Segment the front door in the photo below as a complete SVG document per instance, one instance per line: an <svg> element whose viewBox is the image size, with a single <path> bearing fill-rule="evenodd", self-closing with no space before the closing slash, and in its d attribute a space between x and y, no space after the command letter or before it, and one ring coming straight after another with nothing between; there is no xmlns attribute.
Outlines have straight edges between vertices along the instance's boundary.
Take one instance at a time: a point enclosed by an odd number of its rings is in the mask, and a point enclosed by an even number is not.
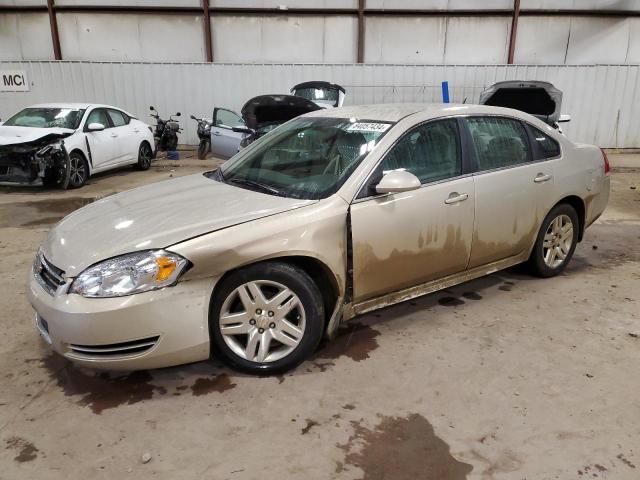
<svg viewBox="0 0 640 480"><path fill-rule="evenodd" d="M117 138L115 137L111 127L110 119L107 115L106 110L102 108L97 108L90 112L85 123L84 131L89 147L93 169L103 169L112 163L119 154ZM101 131L88 131L87 128L90 123L100 123L106 128Z"/></svg>
<svg viewBox="0 0 640 480"><path fill-rule="evenodd" d="M351 206L351 221L353 256L353 286L355 303L466 270L470 254L474 216L474 183L471 176L464 176L461 145L457 119L443 119L418 125L404 135L387 154L374 172L371 180ZM384 195L376 195L373 188L385 172L398 169L408 170L420 179L422 187L413 191Z"/></svg>
<svg viewBox="0 0 640 480"><path fill-rule="evenodd" d="M241 132L237 132L233 131L233 127L244 127L245 125L241 117L234 112L226 109L215 108L213 118L213 125L211 129L211 150L214 155L225 158L231 157L237 153L239 149L240 143L245 134Z"/></svg>
<svg viewBox="0 0 640 480"><path fill-rule="evenodd" d="M538 228L545 214L540 207L540 200L553 198L553 174L552 165L548 162L536 162L532 156L526 129L520 121L511 118L486 116L482 117L471 117L466 120L474 148L478 171L474 175L476 197L475 228L469 268L475 267L521 254L530 248L538 232Z"/></svg>

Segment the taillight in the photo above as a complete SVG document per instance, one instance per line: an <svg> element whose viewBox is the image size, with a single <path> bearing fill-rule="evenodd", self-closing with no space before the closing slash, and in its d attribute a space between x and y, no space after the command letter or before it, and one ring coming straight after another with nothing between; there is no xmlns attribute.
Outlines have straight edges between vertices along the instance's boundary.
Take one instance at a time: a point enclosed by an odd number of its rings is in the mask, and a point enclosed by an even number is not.
<svg viewBox="0 0 640 480"><path fill-rule="evenodd" d="M610 166L608 158L606 153L604 149L601 148L602 155L603 157L604 167L604 171L605 175L608 175L610 172Z"/></svg>

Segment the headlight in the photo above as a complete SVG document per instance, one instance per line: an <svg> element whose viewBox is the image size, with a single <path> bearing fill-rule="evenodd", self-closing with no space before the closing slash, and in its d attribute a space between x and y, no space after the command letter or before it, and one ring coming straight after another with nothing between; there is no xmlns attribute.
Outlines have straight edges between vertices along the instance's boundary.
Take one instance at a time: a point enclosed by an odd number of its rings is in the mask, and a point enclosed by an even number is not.
<svg viewBox="0 0 640 480"><path fill-rule="evenodd" d="M119 297L161 288L173 285L189 266L189 261L177 254L161 250L130 253L103 261L83 271L73 282L69 289L69 293L74 293L87 297Z"/></svg>

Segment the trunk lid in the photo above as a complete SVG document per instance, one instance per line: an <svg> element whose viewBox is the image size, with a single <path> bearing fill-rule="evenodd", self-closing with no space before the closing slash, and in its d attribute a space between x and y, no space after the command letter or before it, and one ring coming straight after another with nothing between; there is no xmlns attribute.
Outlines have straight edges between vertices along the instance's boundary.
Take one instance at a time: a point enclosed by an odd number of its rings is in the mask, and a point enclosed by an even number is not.
<svg viewBox="0 0 640 480"><path fill-rule="evenodd" d="M534 116L548 124L552 125L560 120L562 99L562 92L548 82L538 81L525 81L515 80L495 83L481 93L479 103L484 105L504 107L519 110Z"/></svg>
<svg viewBox="0 0 640 480"><path fill-rule="evenodd" d="M244 119L246 126L254 130L258 130L267 126L281 124L298 116L309 112L321 109L318 105L307 99L291 95L262 95L253 98L246 102L241 111L242 117Z"/></svg>

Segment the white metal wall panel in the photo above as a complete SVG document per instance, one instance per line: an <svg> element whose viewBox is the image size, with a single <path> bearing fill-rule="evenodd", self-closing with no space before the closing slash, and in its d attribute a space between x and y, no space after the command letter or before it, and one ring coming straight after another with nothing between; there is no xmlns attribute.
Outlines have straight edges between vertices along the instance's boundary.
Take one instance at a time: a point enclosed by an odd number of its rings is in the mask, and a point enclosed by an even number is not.
<svg viewBox="0 0 640 480"><path fill-rule="evenodd" d="M187 115L210 116L214 106L224 106L237 110L252 96L267 93L286 93L294 83L313 79L335 81L347 89L346 104L364 104L398 102L441 102L441 81L449 81L452 102L476 102L482 90L496 81L512 79L549 80L564 92L563 112L571 114L574 120L565 127L568 137L576 141L596 144L603 147L640 148L640 130L636 127L640 116L640 65L599 65L577 66L551 65L426 65L404 64L215 64L196 63L186 64L55 62L0 62L0 69L26 70L31 83L30 92L0 93L0 117L5 118L31 103L85 101L118 105L143 119L148 119L148 106L154 104L164 116L179 110L183 113L181 143L197 143L195 124Z"/></svg>
<svg viewBox="0 0 640 480"><path fill-rule="evenodd" d="M20 58L27 60L46 60L54 58L53 49L50 34L48 38L42 38L42 32L47 32L49 28L49 19L47 13L25 13L15 14L11 13L9 14L0 15L0 60L13 60ZM34 39L41 39L40 41L34 41Z"/></svg>
<svg viewBox="0 0 640 480"><path fill-rule="evenodd" d="M446 43L444 63L454 64L458 63L473 64L507 63L509 36L511 22L509 18L503 17L451 17L447 19Z"/></svg>
<svg viewBox="0 0 640 480"><path fill-rule="evenodd" d="M200 0L55 0L55 5L74 6L84 6L88 5L93 6L134 6L151 7L155 6L166 7L172 7L176 6L183 7L197 7L201 6Z"/></svg>
<svg viewBox="0 0 640 480"><path fill-rule="evenodd" d="M571 30L566 60L568 64L593 63L626 63L628 48L619 48L623 46L628 46L630 32L628 19L620 18L590 18L576 17L571 19L570 30Z"/></svg>
<svg viewBox="0 0 640 480"><path fill-rule="evenodd" d="M535 9L586 10L591 9L614 10L624 10L635 11L640 10L640 0L521 0L520 9Z"/></svg>
<svg viewBox="0 0 640 480"><path fill-rule="evenodd" d="M509 9L513 8L513 0L485 0L481 1L475 0L366 0L366 9L419 9L458 10L482 10Z"/></svg>
<svg viewBox="0 0 640 480"><path fill-rule="evenodd" d="M210 7L224 7L247 8L277 8L283 5L289 8L357 8L357 0L313 0L313 2L306 0L209 0Z"/></svg>
<svg viewBox="0 0 640 480"><path fill-rule="evenodd" d="M380 17L371 17L366 19L364 59L366 63L394 62L429 63L443 63L444 57L447 19L440 17L402 16L392 17Z"/></svg>
<svg viewBox="0 0 640 480"><path fill-rule="evenodd" d="M100 61L173 61L177 59L184 61L205 61L202 19L200 15L170 15L110 14L68 13L57 13L60 36L61 48L65 60L79 60L90 58Z"/></svg>
<svg viewBox="0 0 640 480"><path fill-rule="evenodd" d="M212 29L215 60L221 62L325 62L329 63L342 62L352 62L356 61L357 21L356 16L293 16L289 15L267 16L247 15L237 16L225 15L212 18Z"/></svg>

